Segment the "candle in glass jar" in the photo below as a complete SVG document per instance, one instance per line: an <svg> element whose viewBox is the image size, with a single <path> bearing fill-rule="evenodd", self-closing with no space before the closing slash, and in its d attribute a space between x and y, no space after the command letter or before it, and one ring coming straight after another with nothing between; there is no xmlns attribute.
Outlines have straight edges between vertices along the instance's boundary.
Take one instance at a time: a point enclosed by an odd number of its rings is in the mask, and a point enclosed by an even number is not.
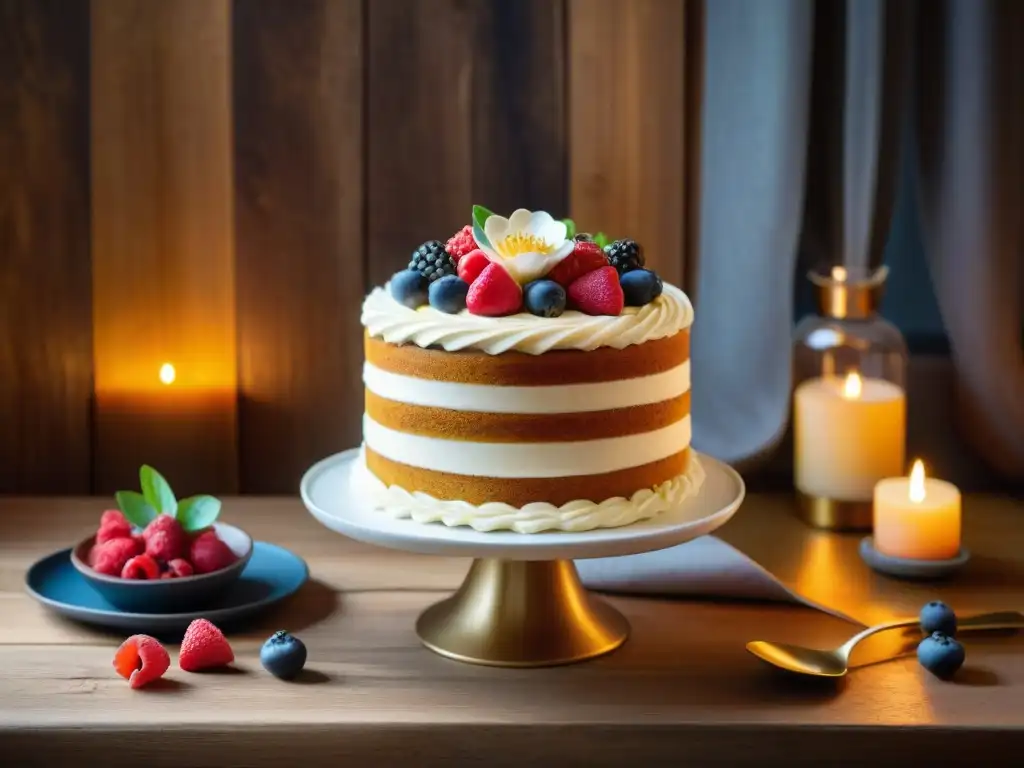
<svg viewBox="0 0 1024 768"><path fill-rule="evenodd" d="M960 550L961 522L961 493L953 484L938 479L926 477L922 461L916 460L909 477L895 477L882 480L876 486L874 492L874 547L880 553L893 557L920 560L945 560L955 558Z"/></svg>
<svg viewBox="0 0 1024 768"><path fill-rule="evenodd" d="M803 382L795 389L794 397L795 486L807 496L847 501L870 502L875 485L879 480L901 474L905 465L906 408L904 390L897 385L882 379L863 377L851 371L845 378L832 377L816 378Z"/></svg>

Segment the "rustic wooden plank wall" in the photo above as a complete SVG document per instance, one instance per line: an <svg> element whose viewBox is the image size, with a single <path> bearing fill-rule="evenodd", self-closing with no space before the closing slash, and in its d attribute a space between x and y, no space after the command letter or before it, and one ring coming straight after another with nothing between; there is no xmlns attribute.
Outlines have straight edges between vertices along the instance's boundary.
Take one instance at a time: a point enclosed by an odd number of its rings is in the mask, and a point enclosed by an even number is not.
<svg viewBox="0 0 1024 768"><path fill-rule="evenodd" d="M689 228L689 156L697 139L684 103L694 100L690 11L699 0L147 0L0 0L0 105L0 150L0 365L18 374L0 376L0 492L84 492L121 486L141 460L169 463L176 487L291 494L310 462L359 441L362 398L359 304L364 292L402 266L420 241L447 237L466 222L473 202L503 211L522 206L573 216L585 227L644 241L655 266L673 281L682 278ZM178 399L189 381L196 391L232 389L228 397L167 420L167 406L111 408L108 393L144 380L157 404L167 396L152 379L165 356L179 363ZM94 427L90 418L94 364L97 403Z"/></svg>
<svg viewBox="0 0 1024 768"><path fill-rule="evenodd" d="M295 491L302 470L315 460L359 441L360 426L355 414L362 403L359 309L366 282L363 180L363 4L358 0L236 0L234 7L234 88L240 415L240 461L242 488L253 493Z"/></svg>
<svg viewBox="0 0 1024 768"><path fill-rule="evenodd" d="M569 139L572 210L581 228L604 231L612 237L632 236L644 245L648 264L668 280L679 285L684 270L685 152L685 3L674 0L571 0L569 53L572 84L570 91L571 134Z"/></svg>
<svg viewBox="0 0 1024 768"><path fill-rule="evenodd" d="M90 400L92 388L92 346L89 291L88 6L55 0L20 2L0 1L0 491L77 493L90 488Z"/></svg>
<svg viewBox="0 0 1024 768"><path fill-rule="evenodd" d="M103 493L136 486L139 463L160 467L179 493L237 491L235 298L231 160L229 0L181 0L153 3L148 0L92 0L91 93L92 143L92 276L95 379L94 486ZM176 367L174 390L165 390L158 375L167 361Z"/></svg>

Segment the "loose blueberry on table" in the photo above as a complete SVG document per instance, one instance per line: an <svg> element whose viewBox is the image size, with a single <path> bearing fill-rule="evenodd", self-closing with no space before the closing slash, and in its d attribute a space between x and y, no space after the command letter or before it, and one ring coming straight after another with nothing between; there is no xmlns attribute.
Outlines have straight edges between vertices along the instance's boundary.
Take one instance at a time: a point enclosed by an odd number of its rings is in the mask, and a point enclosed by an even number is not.
<svg viewBox="0 0 1024 768"><path fill-rule="evenodd" d="M294 679L304 667L307 657L307 649L301 640L284 630L280 630L270 637L263 645L260 652L260 661L264 668L274 676L284 680Z"/></svg>
<svg viewBox="0 0 1024 768"><path fill-rule="evenodd" d="M120 509L105 511L102 515L94 543L88 554L88 563L95 572L126 579L143 580L168 579L210 573L226 568L237 560L237 556L218 536L212 525L220 514L221 502L212 496L200 495L178 500L166 480L152 467L145 465L139 470L142 492L120 491L115 495Z"/></svg>
<svg viewBox="0 0 1024 768"><path fill-rule="evenodd" d="M943 602L935 600L925 604L921 610L920 617L921 629L926 634L937 632L954 637L957 631L957 619L953 610Z"/></svg>
<svg viewBox="0 0 1024 768"><path fill-rule="evenodd" d="M918 660L925 669L941 679L949 679L957 672L964 663L966 654L964 647L958 640L940 632L935 632L922 640L917 649Z"/></svg>
<svg viewBox="0 0 1024 768"><path fill-rule="evenodd" d="M557 221L546 212L515 211L509 218L498 216L482 206L473 206L471 222L445 241L429 240L414 250L407 268L392 276L387 289L396 302L413 310L426 306L448 314L467 313L482 317L500 317L525 313L548 319L560 317L567 308L591 316L619 316L625 307L643 307L657 300L664 286L655 272L644 268L645 260L642 247L634 239L624 238L609 243L605 234L576 233L575 223L568 219Z"/></svg>

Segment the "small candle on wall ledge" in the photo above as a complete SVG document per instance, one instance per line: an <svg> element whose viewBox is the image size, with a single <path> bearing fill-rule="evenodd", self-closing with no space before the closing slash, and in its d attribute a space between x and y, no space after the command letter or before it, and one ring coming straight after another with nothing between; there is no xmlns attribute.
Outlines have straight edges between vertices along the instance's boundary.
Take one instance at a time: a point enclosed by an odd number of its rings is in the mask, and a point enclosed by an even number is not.
<svg viewBox="0 0 1024 768"><path fill-rule="evenodd" d="M926 477L923 461L916 460L909 477L894 477L881 480L874 488L874 547L880 553L889 557L913 560L941 561L956 558L960 551L961 527L961 494L957 487L947 481Z"/></svg>
<svg viewBox="0 0 1024 768"><path fill-rule="evenodd" d="M218 493L235 491L237 487L237 427L235 415L237 393L235 388L200 379L191 365L180 366L167 360L159 365L150 363L148 376L144 377L126 366L123 372L123 379L97 386L94 403L97 439L94 485L101 494L130 486L141 462L159 466L176 485L190 493L208 489Z"/></svg>
<svg viewBox="0 0 1024 768"><path fill-rule="evenodd" d="M899 385L883 379L863 377L856 371L849 371L845 377L818 377L802 382L794 392L794 408L795 486L804 499L826 501L832 504L859 505L864 511L859 516L863 527L870 526L872 493L878 480L901 473L905 464L906 409L904 391Z"/></svg>

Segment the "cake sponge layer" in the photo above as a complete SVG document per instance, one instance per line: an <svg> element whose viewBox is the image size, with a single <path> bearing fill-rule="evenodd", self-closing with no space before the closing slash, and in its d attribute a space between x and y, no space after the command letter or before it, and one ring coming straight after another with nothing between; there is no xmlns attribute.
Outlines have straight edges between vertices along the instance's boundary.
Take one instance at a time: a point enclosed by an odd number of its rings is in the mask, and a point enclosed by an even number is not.
<svg viewBox="0 0 1024 768"><path fill-rule="evenodd" d="M687 447L664 459L651 463L603 474L544 478L500 478L472 476L424 469L393 461L365 446L366 467L385 485L423 492L437 499L456 499L479 505L489 502L502 502L518 508L534 502L545 502L557 506L578 500L601 501L616 497L630 498L638 489L653 488L686 472L690 453Z"/></svg>

